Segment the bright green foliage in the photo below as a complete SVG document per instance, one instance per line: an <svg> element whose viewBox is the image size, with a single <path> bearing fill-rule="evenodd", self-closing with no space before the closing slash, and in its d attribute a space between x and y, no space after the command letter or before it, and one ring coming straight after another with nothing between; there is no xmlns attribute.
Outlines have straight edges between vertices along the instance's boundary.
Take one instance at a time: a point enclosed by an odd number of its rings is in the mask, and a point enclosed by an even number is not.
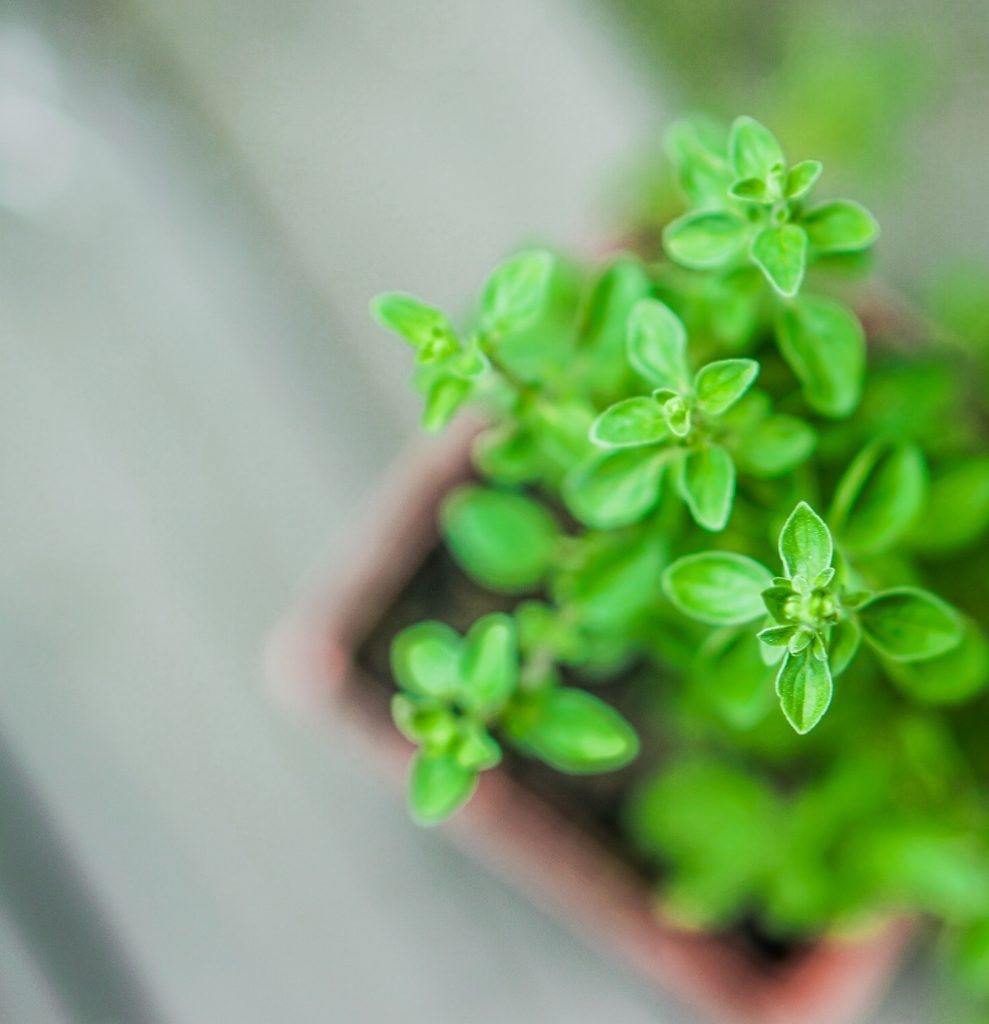
<svg viewBox="0 0 989 1024"><path fill-rule="evenodd" d="M750 258L782 297L791 298L797 294L802 283L807 264L808 233L802 226L795 224L780 224L763 228L752 240Z"/></svg>
<svg viewBox="0 0 989 1024"><path fill-rule="evenodd" d="M761 594L772 584L771 574L759 563L743 556L726 552L705 552L683 557L667 568L663 576L664 591L678 609L697 620L717 625L736 625L752 621L763 616L765 608Z"/></svg>
<svg viewBox="0 0 989 1024"><path fill-rule="evenodd" d="M622 767L638 754L639 742L636 733L620 714L602 700L582 690L557 686L535 694L506 722L510 734L522 749L561 771L579 774L607 771Z"/></svg>
<svg viewBox="0 0 989 1024"><path fill-rule="evenodd" d="M463 638L440 622L426 622L408 627L396 636L392 646L392 670L400 691L393 699L392 714L398 729L420 748L412 764L409 789L410 813L420 824L437 824L458 810L475 790L480 773L499 764L503 749L491 732L503 734L520 749L561 770L576 773L596 772L620 768L638 753L638 739L632 727L611 706L583 691L557 686L555 679L527 677L523 671L518 623L523 622L525 647L530 651L548 639L555 625L554 620L537 624L534 644L531 614L516 618L497 612L480 617Z"/></svg>
<svg viewBox="0 0 989 1024"><path fill-rule="evenodd" d="M520 329L540 316L553 268L553 259L549 253L538 250L517 255L504 263L491 275L482 293L479 312L479 327L484 337L495 338Z"/></svg>
<svg viewBox="0 0 989 1024"><path fill-rule="evenodd" d="M447 818L468 800L484 770L521 755L571 775L617 770L640 754L645 765L622 811L629 837L660 877L664 910L689 925L722 926L747 917L780 938L864 923L892 909L925 909L958 926L957 955L970 984L989 993L989 836L986 690L989 686L989 480L986 339L929 344L889 327L868 340L844 289L879 234L873 218L855 202L813 198L826 175L816 159L790 161L773 133L749 117L729 128L683 121L672 128L668 146L688 209L664 226L664 259L617 253L598 268L582 268L541 250L524 251L495 269L463 324L406 295L377 299L374 315L413 347L427 427L439 428L468 400L488 419L472 448L478 480L452 490L439 515L446 548L467 576L455 587L456 615L475 609L480 618L463 636L437 620L409 626L392 641L395 725L417 747L409 787L412 814L425 825Z"/></svg>
<svg viewBox="0 0 989 1024"><path fill-rule="evenodd" d="M723 140L709 135L702 144L696 139L693 148L673 147L686 195L697 209L670 223L664 231L664 244L671 259L682 266L731 274L747 264L757 267L781 306L775 327L781 352L802 384L809 406L823 415L846 416L859 403L864 367L864 347L861 329L852 311L818 296L800 294L808 269L830 255L865 251L878 239L879 230L874 218L859 204L844 200L808 205L807 201L822 173L821 163L808 159L789 167L780 144L768 129L750 117L739 117ZM709 174L727 186L694 190L689 164L697 162L699 149Z"/></svg>
<svg viewBox="0 0 989 1024"><path fill-rule="evenodd" d="M571 476L565 495L571 513L591 526L623 525L640 519L655 504L662 478L662 468L667 466L679 493L698 525L713 532L723 530L730 515L735 489L735 462L723 441L729 435L734 443L745 445L747 433L722 422L722 417L750 390L759 372L759 364L753 359L729 358L708 363L693 375L687 361L687 332L682 322L667 306L655 299L642 299L631 310L628 325L628 362L653 389L652 394L623 399L606 408L591 425L590 439L604 450L663 445L663 450L652 460L647 456L604 458L593 456ZM602 520L601 500L610 505L626 471L634 480L636 500L623 502L630 518L616 520L605 510ZM795 462L809 455L809 449L797 449ZM783 469L791 468L794 460L783 459ZM606 473L609 481L602 488L600 473Z"/></svg>
<svg viewBox="0 0 989 1024"><path fill-rule="evenodd" d="M441 516L444 535L456 558L472 578L494 590L515 591L531 589L539 583L553 563L561 532L554 518L542 504L515 492L465 485L453 491L445 501Z"/></svg>
<svg viewBox="0 0 989 1024"><path fill-rule="evenodd" d="M888 590L872 597L855 609L865 637L881 653L891 659L901 661L919 661L945 654L957 646L961 639L962 625L956 613L936 597L916 588L902 587Z"/></svg>
<svg viewBox="0 0 989 1024"><path fill-rule="evenodd" d="M935 596L916 587L899 587L872 593L860 588L849 594L846 582L853 577L847 561L840 576L833 564L834 545L830 529L806 502L800 502L782 525L778 547L784 575L773 579L768 569L750 559L722 552L686 556L673 563L664 574L665 591L680 611L702 622L729 625L754 620L762 611L755 602L756 586L770 621L757 635L765 646L781 653L775 688L784 714L797 733L806 734L822 719L832 700L833 677L847 669L863 637L881 656L898 661L922 661L946 654L961 643L964 625L956 612Z"/></svg>
<svg viewBox="0 0 989 1024"><path fill-rule="evenodd" d="M843 417L852 412L861 398L865 360L865 341L861 325L851 311L829 299L810 295L799 297L781 310L776 325L777 340L781 351L803 388L808 405L816 412L826 416Z"/></svg>
<svg viewBox="0 0 989 1024"><path fill-rule="evenodd" d="M629 525L640 520L656 505L665 467L669 459L668 453L629 448L594 454L577 465L564 481L562 494L569 510L578 520L590 527L606 529Z"/></svg>
<svg viewBox="0 0 989 1024"><path fill-rule="evenodd" d="M661 775L639 790L627 810L628 828L634 843L644 853L672 858L676 868L664 895L664 908L679 922L690 927L709 926L742 910L741 901L746 890L771 871L781 812L780 801L769 788L730 764L700 757L675 762ZM709 841L713 833L725 841L714 845Z"/></svg>
<svg viewBox="0 0 989 1024"><path fill-rule="evenodd" d="M874 555L887 550L897 543L915 522L924 510L927 499L927 470L922 450L915 444L896 444L873 442L864 449L849 466L836 488L829 518L832 525L840 534L843 546L849 553Z"/></svg>

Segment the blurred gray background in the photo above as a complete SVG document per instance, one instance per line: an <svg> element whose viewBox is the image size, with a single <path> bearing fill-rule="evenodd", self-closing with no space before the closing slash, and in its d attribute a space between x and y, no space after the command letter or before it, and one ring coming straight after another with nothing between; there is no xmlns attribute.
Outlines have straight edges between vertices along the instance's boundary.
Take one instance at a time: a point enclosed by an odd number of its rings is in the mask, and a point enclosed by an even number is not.
<svg viewBox="0 0 989 1024"><path fill-rule="evenodd" d="M263 637L321 550L341 551L382 469L416 430L406 354L368 322L367 299L380 289L401 288L458 309L498 257L532 238L592 253L634 205L635 153L649 150L674 112L699 100L705 51L660 47L641 25L656 27L661 4L503 0L499 4L434 0L212 0L4 1L0 5L0 449L4 481L0 748L0 1017L15 1024L270 1024L274 1022L689 1022L693 1020L452 849L441 835L415 830L390 792L334 728L280 711L261 681ZM907 48L903 88L921 81L907 136L895 142L902 172L894 195L863 176L861 194L884 220L889 278L919 289L948 255L989 256L982 192L987 161L984 4L959 4L947 29L939 6L913 4L908 38L932 59L928 79ZM758 68L723 69L717 3L667 5L689 15L678 31L713 34L719 84L744 73L762 85L778 72L770 46ZM929 973L920 954L874 1019L882 1023L928 1021ZM865 41L885 39L890 4L866 12L834 4ZM780 10L761 6L767 34Z"/></svg>

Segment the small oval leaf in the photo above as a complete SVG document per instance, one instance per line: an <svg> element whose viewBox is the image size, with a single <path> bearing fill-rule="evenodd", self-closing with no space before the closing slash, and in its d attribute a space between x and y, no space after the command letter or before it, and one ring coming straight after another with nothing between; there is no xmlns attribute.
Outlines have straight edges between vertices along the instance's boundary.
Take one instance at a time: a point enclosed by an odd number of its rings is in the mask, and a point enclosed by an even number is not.
<svg viewBox="0 0 989 1024"><path fill-rule="evenodd" d="M963 623L963 636L957 645L945 653L926 660L907 662L887 660L885 666L888 674L898 688L913 700L929 705L956 705L966 702L984 691L989 683L989 642L976 624L966 619Z"/></svg>
<svg viewBox="0 0 989 1024"><path fill-rule="evenodd" d="M565 478L562 493L568 509L581 522L596 529L611 529L638 522L653 508L659 496L662 474L667 456L651 448L627 448L599 453L578 466Z"/></svg>
<svg viewBox="0 0 989 1024"><path fill-rule="evenodd" d="M784 715L796 732L804 735L817 725L828 709L832 698L833 686L828 661L815 658L809 649L797 655L788 654L784 660L777 677L776 689Z"/></svg>
<svg viewBox="0 0 989 1024"><path fill-rule="evenodd" d="M682 322L670 308L657 299L643 299L633 307L629 320L627 345L629 361L638 372L655 386L680 391L686 387L690 378L686 357L687 334Z"/></svg>
<svg viewBox="0 0 989 1024"><path fill-rule="evenodd" d="M527 590L538 584L551 564L561 535L559 527L551 514L539 503L521 494L472 485L454 489L443 505L440 518L443 535L456 560L473 579L491 589L513 592Z"/></svg>
<svg viewBox="0 0 989 1024"><path fill-rule="evenodd" d="M511 257L496 268L487 281L480 300L479 319L481 330L485 333L494 336L523 329L540 317L545 306L555 262L553 255L545 250L528 250Z"/></svg>
<svg viewBox="0 0 989 1024"><path fill-rule="evenodd" d="M730 516L735 492L735 474L734 463L726 448L720 445L713 444L689 451L679 464L677 479L678 489L698 525L711 532L718 532L724 529Z"/></svg>
<svg viewBox="0 0 989 1024"><path fill-rule="evenodd" d="M615 770L627 764L637 756L639 748L638 737L630 725L613 707L585 691L568 688L552 688L543 695L520 716L519 720L509 726L514 737L526 751L560 771L575 774L586 774Z"/></svg>
<svg viewBox="0 0 989 1024"><path fill-rule="evenodd" d="M880 442L868 446L857 456L837 486L830 520L844 547L851 553L874 555L891 548L909 529L923 510L927 491L927 472L922 450L915 444L892 445Z"/></svg>
<svg viewBox="0 0 989 1024"><path fill-rule="evenodd" d="M737 438L733 451L740 470L752 476L769 479L785 474L805 461L813 452L817 443L817 435L811 426L802 420L786 415L775 415L752 427Z"/></svg>
<svg viewBox="0 0 989 1024"><path fill-rule="evenodd" d="M381 325L395 332L419 351L421 356L425 356L424 361L434 361L457 350L458 344L452 324L441 311L422 302L408 294L395 292L383 294L374 299L371 306L372 315Z"/></svg>
<svg viewBox="0 0 989 1024"><path fill-rule="evenodd" d="M814 581L820 573L830 567L833 554L833 543L829 528L807 502L800 502L793 511L782 528L779 540L779 551L788 577L802 576L806 581Z"/></svg>
<svg viewBox="0 0 989 1024"><path fill-rule="evenodd" d="M740 116L734 122L731 129L729 144L730 160L739 179L755 178L766 179L775 167L784 163L785 159L781 146L771 131L759 122L748 116Z"/></svg>
<svg viewBox="0 0 989 1024"><path fill-rule="evenodd" d="M799 290L805 273L807 260L807 233L799 226L792 223L763 229L754 239L751 250L751 257L773 287L782 296L788 298L795 296Z"/></svg>
<svg viewBox="0 0 989 1024"><path fill-rule="evenodd" d="M720 415L742 397L752 385L758 375L760 368L755 360L743 358L731 358L708 363L700 370L695 379L695 385L699 405L702 411L711 415Z"/></svg>
<svg viewBox="0 0 989 1024"><path fill-rule="evenodd" d="M793 200L805 197L813 188L817 182L823 170L823 166L820 161L809 159L796 164L788 173L785 180L785 195L787 199Z"/></svg>
<svg viewBox="0 0 989 1024"><path fill-rule="evenodd" d="M392 642L390 654L392 671L399 688L427 697L447 699L454 697L459 689L458 662L462 638L450 627L437 621L427 621L408 627L397 634Z"/></svg>
<svg viewBox="0 0 989 1024"><path fill-rule="evenodd" d="M865 339L861 325L855 315L835 302L816 296L804 295L790 303L783 311L777 326L777 336L782 354L801 383L808 404L816 411L824 415L835 417L847 416L858 404L861 396L865 369Z"/></svg>
<svg viewBox="0 0 989 1024"><path fill-rule="evenodd" d="M814 207L806 212L801 221L812 246L821 253L839 253L860 251L872 245L879 237L879 226L872 214L858 203L846 200L834 200Z"/></svg>
<svg viewBox="0 0 989 1024"><path fill-rule="evenodd" d="M748 234L747 225L732 214L718 211L707 211L685 215L671 222L663 231L663 246L672 261L690 269L709 269L722 266L730 261L743 250Z"/></svg>
<svg viewBox="0 0 989 1024"><path fill-rule="evenodd" d="M866 639L884 655L894 660L909 661L922 660L942 655L956 646L962 638L962 623L957 613L947 604L927 591L911 587L900 587L881 592L860 606L857 612Z"/></svg>
<svg viewBox="0 0 989 1024"><path fill-rule="evenodd" d="M431 755L421 751L412 760L409 781L409 809L414 820L420 825L429 826L438 824L452 815L468 801L477 786L477 773L470 769L462 767L452 754Z"/></svg>
<svg viewBox="0 0 989 1024"><path fill-rule="evenodd" d="M762 592L771 586L772 576L768 569L752 559L730 552L704 552L680 558L666 569L662 577L663 590L676 607L691 618L714 625L738 625L758 619L766 615Z"/></svg>
<svg viewBox="0 0 989 1024"><path fill-rule="evenodd" d="M600 447L615 448L653 444L665 438L668 433L665 419L660 405L652 397L632 397L614 404L600 414L592 426L590 434L591 440Z"/></svg>
<svg viewBox="0 0 989 1024"><path fill-rule="evenodd" d="M476 621L464 638L458 668L462 684L461 701L474 710L487 713L501 706L515 690L519 673L519 655L515 620L505 613L491 613Z"/></svg>

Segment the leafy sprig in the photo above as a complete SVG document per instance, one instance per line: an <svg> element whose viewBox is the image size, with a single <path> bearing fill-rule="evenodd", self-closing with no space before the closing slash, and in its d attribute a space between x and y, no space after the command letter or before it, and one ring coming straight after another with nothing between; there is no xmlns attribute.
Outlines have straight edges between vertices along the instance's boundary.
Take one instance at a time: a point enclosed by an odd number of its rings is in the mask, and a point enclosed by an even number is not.
<svg viewBox="0 0 989 1024"><path fill-rule="evenodd" d="M476 396L484 383L490 384L495 371L489 354L504 335L523 329L538 318L543 309L554 268L554 257L544 249L522 252L506 261L491 274L483 290L478 311L476 328L462 337L445 314L411 296L401 293L387 293L376 298L372 304L372 313L381 324L396 333L416 349L420 388L425 394L423 425L429 433L442 430L466 401Z"/></svg>
<svg viewBox="0 0 989 1024"><path fill-rule="evenodd" d="M671 258L682 266L709 271L746 259L759 269L776 292L783 298L792 298L799 292L808 264L827 255L863 251L878 239L879 230L875 219L860 205L848 200L837 200L806 206L824 168L818 160L804 160L789 167L779 142L767 128L750 117L739 117L734 123L726 141L692 139L693 147L684 147L682 142L674 147L688 195L699 208L671 222L664 230L664 244ZM711 184L698 191L690 182L695 171L699 150L703 155Z"/></svg>
<svg viewBox="0 0 989 1024"><path fill-rule="evenodd" d="M883 658L901 662L923 661L941 656L960 644L964 630L959 615L936 596L920 588L904 586L877 591L848 588L847 581L853 577L847 562L839 575L834 563L835 550L830 528L806 502L798 503L778 535L783 574L772 578L769 569L748 557L720 552L695 554L675 561L664 571L663 584L667 596L684 613L707 624L734 625L768 617L772 620L757 633L770 661L779 661L775 687L784 714L797 733L805 734L818 724L832 702L833 678L843 673L857 653L863 637Z"/></svg>
<svg viewBox="0 0 989 1024"><path fill-rule="evenodd" d="M698 526L715 533L724 529L730 516L735 493L736 471L733 448L750 455L757 475L774 476L791 470L811 453L814 441L812 430L793 417L772 419L757 402L749 415L726 419L726 415L748 393L760 372L759 362L748 358L730 358L711 361L692 374L687 363L687 331L678 316L658 299L643 299L632 309L628 325L627 357L637 374L655 388L650 395L625 398L604 409L591 426L590 439L605 451L660 446L655 458L594 456L575 470L565 495L574 514L589 525L611 526L634 521L656 502L664 468L673 475L677 490ZM615 509L615 497L627 476L636 496ZM785 434L782 444L773 444L772 434Z"/></svg>
<svg viewBox="0 0 989 1024"><path fill-rule="evenodd" d="M823 169L819 161L806 159L790 167L778 141L767 128L748 116L736 119L727 137L700 133L686 124L673 133L671 147L685 193L694 208L664 228L664 247L672 260L685 268L716 273L728 295L747 303L744 266L756 267L779 301L776 330L780 350L801 383L809 405L824 416L848 416L860 399L864 369L864 336L854 313L829 299L801 293L808 268L836 255L863 252L875 243L880 233L875 219L863 206L845 199L807 205Z"/></svg>
<svg viewBox="0 0 989 1024"><path fill-rule="evenodd" d="M419 748L410 768L409 805L414 819L425 826L438 823L457 811L473 794L481 773L497 765L502 759L502 746L492 733L496 731L521 750L563 771L582 773L614 770L629 762L638 752L638 738L629 724L609 705L585 691L560 686L553 673L527 673L519 649L518 626L511 616L493 612L479 619L463 638L442 622L423 622L399 632L392 645L392 669L400 691L392 700L392 715L400 731Z"/></svg>

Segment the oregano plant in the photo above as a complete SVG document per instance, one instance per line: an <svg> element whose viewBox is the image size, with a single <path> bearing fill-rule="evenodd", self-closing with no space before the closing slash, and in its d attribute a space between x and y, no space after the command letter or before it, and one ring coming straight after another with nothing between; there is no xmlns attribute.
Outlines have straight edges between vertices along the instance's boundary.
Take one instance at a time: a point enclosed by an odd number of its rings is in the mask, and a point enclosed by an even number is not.
<svg viewBox="0 0 989 1024"><path fill-rule="evenodd" d="M472 454L476 478L446 495L439 520L446 548L476 591L477 620L463 635L438 619L407 626L393 641L394 723L416 747L408 786L411 814L424 825L442 821L467 803L486 770L531 760L568 775L614 772L638 763L616 790L625 841L656 868L661 907L684 924L724 928L745 918L779 939L864 923L903 907L933 913L950 922L968 983L989 993L989 759L983 739L989 671L989 484L986 394L969 382L984 379L984 351L881 315L867 340L859 312L877 304L862 279L879 232L872 214L853 200L816 198L828 179L817 159L791 159L765 125L745 116L725 128L685 120L671 127L667 147L684 198L684 213L663 226L661 253L618 252L591 266L539 249L522 250L494 270L467 315L455 318L407 294L384 294L372 306L377 320L413 347L425 429L440 431L467 402L480 413Z"/></svg>

